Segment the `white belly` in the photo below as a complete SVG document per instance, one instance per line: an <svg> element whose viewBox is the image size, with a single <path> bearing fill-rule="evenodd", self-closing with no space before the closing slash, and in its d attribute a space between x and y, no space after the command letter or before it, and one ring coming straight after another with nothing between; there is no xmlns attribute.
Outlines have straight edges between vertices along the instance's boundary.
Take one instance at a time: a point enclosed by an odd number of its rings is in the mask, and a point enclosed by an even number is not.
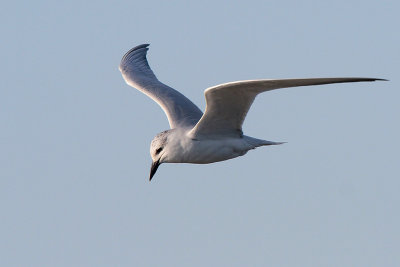
<svg viewBox="0 0 400 267"><path fill-rule="evenodd" d="M199 141L191 140L191 142L186 144L185 148L182 154L181 162L203 164L216 162L231 159L246 154L248 150L252 148L248 143L241 138L231 138L233 139L213 140L205 140Z"/></svg>

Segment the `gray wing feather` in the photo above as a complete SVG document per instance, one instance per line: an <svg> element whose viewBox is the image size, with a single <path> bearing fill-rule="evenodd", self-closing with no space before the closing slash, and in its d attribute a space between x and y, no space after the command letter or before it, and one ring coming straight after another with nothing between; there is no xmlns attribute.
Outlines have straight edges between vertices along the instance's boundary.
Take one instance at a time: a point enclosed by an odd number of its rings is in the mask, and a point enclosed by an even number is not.
<svg viewBox="0 0 400 267"><path fill-rule="evenodd" d="M192 130L190 134L195 138L199 138L204 135L211 136L209 135L240 136L242 133L242 125L249 109L255 98L259 93L281 88L339 83L356 82L368 82L384 79L368 78L360 78L353 77L349 78L316 78L294 79L262 80L254 80L231 82L211 87L205 90L206 105L206 109L204 114L200 120Z"/></svg>
<svg viewBox="0 0 400 267"><path fill-rule="evenodd" d="M174 89L160 82L155 76L148 63L146 56L149 44L142 44L131 49L122 58L119 68L126 83L142 92L151 98L160 105L166 114L171 128L182 127L193 127L198 122L202 115L201 110L187 98L182 94Z"/></svg>

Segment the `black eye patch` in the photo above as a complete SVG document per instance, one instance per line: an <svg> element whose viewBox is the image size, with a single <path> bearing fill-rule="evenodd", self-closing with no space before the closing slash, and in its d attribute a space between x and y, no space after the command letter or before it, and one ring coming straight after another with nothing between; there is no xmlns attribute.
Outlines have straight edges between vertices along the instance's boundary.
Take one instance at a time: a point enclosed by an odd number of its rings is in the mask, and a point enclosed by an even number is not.
<svg viewBox="0 0 400 267"><path fill-rule="evenodd" d="M156 150L156 155L157 155L164 149L161 147Z"/></svg>

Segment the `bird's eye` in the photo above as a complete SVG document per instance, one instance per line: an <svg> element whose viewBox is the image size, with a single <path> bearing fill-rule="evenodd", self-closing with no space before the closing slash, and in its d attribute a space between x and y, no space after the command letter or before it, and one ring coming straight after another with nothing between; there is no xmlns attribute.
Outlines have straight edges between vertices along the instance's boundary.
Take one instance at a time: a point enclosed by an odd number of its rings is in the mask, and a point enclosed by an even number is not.
<svg viewBox="0 0 400 267"><path fill-rule="evenodd" d="M157 155L164 149L161 147L156 150L156 155Z"/></svg>

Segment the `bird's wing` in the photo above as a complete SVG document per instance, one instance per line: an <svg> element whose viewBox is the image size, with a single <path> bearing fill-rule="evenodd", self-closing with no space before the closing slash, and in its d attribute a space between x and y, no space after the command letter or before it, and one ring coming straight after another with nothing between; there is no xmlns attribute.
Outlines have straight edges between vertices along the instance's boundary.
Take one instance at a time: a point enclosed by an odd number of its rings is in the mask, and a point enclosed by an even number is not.
<svg viewBox="0 0 400 267"><path fill-rule="evenodd" d="M202 115L201 110L187 98L182 94L174 89L160 82L156 77L148 64L146 56L149 44L144 44L135 47L128 51L122 58L119 68L126 83L131 86L139 90L151 98L160 105L166 114L171 128L182 127L193 127L198 122Z"/></svg>
<svg viewBox="0 0 400 267"><path fill-rule="evenodd" d="M336 83L359 82L382 80L373 78L305 78L303 79L252 80L232 82L211 87L205 90L206 105L206 109L204 114L194 128L191 130L190 134L193 138L204 136L221 135L230 136L238 136L242 135L242 124L251 105L258 94L262 92L281 88L316 85Z"/></svg>

